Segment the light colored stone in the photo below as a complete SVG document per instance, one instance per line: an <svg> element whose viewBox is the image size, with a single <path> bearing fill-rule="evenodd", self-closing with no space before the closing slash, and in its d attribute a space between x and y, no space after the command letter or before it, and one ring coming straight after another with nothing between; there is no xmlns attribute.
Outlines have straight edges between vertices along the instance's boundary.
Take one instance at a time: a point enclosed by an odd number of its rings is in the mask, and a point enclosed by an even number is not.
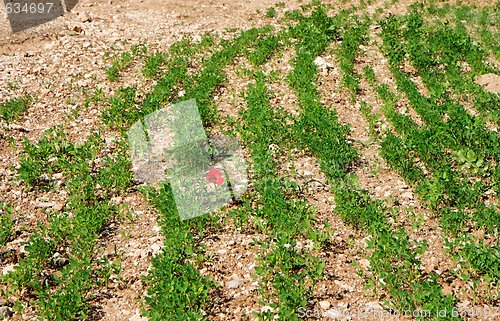
<svg viewBox="0 0 500 321"><path fill-rule="evenodd" d="M414 197L412 192L406 192L402 194L402 197L408 199L412 200Z"/></svg>
<svg viewBox="0 0 500 321"><path fill-rule="evenodd" d="M64 173L57 173L53 175L54 180L55 179L59 179L58 180L62 179L64 175L62 174Z"/></svg>
<svg viewBox="0 0 500 321"><path fill-rule="evenodd" d="M330 63L329 63L323 58L319 56L314 60L314 64L320 68L323 69L333 68L333 65Z"/></svg>
<svg viewBox="0 0 500 321"><path fill-rule="evenodd" d="M274 311L273 310L273 308L269 306L262 306L261 309L261 313L270 312Z"/></svg>
<svg viewBox="0 0 500 321"><path fill-rule="evenodd" d="M56 202L52 208L57 211L60 211L64 208L65 204L64 202L57 202L57 204Z"/></svg>
<svg viewBox="0 0 500 321"><path fill-rule="evenodd" d="M489 73L491 74L486 74L482 75L476 79L476 83L484 87L485 90L492 93L500 93L500 76L495 74Z"/></svg>
<svg viewBox="0 0 500 321"><path fill-rule="evenodd" d="M115 205L118 205L122 203L123 198L118 196L119 197L112 197L111 199L111 203Z"/></svg>
<svg viewBox="0 0 500 321"><path fill-rule="evenodd" d="M330 309L324 313L324 317L325 316L332 319L336 319L343 318L343 314L337 310L333 309Z"/></svg>
<svg viewBox="0 0 500 321"><path fill-rule="evenodd" d="M56 204L53 202L38 202L36 205L37 208L51 208Z"/></svg>
<svg viewBox="0 0 500 321"><path fill-rule="evenodd" d="M162 248L163 247L159 244L152 244L150 247L151 252L153 256L156 255L161 252Z"/></svg>
<svg viewBox="0 0 500 321"><path fill-rule="evenodd" d="M442 288L442 290L443 294L448 296L449 295L453 295L453 291L451 286L449 285L444 285Z"/></svg>
<svg viewBox="0 0 500 321"><path fill-rule="evenodd" d="M129 321L147 321L149 320L145 317L140 316L142 315L136 314L129 318Z"/></svg>
<svg viewBox="0 0 500 321"><path fill-rule="evenodd" d="M5 266L2 270L2 275L6 275L7 274L10 272L14 272L16 270L14 269L16 265L12 264L10 265Z"/></svg>
<svg viewBox="0 0 500 321"><path fill-rule="evenodd" d="M369 260L365 259L361 259L359 262L360 266L366 269L367 269L370 267L370 263Z"/></svg>
<svg viewBox="0 0 500 321"><path fill-rule="evenodd" d="M303 171L303 176L306 177L312 177L313 175L314 174L310 171L306 170Z"/></svg>
<svg viewBox="0 0 500 321"><path fill-rule="evenodd" d="M373 301L371 302L367 302L369 303L365 304L365 309L366 311L370 311L383 310L383 309L382 305L378 302L377 301Z"/></svg>
<svg viewBox="0 0 500 321"><path fill-rule="evenodd" d="M90 13L85 11L86 12L81 12L78 16L80 21L84 23L87 22L91 22L93 20L91 15Z"/></svg>
<svg viewBox="0 0 500 321"><path fill-rule="evenodd" d="M227 287L230 289L234 289L240 287L244 282L244 280L240 278L236 275L233 275L231 280L228 282L227 283Z"/></svg>
<svg viewBox="0 0 500 321"><path fill-rule="evenodd" d="M319 304L322 309L325 310L329 309L330 305L330 302L326 300L322 300L324 301L320 301Z"/></svg>
<svg viewBox="0 0 500 321"><path fill-rule="evenodd" d="M352 292L354 291L354 288L345 283L345 282L337 280L334 280L334 283L342 289L347 291Z"/></svg>

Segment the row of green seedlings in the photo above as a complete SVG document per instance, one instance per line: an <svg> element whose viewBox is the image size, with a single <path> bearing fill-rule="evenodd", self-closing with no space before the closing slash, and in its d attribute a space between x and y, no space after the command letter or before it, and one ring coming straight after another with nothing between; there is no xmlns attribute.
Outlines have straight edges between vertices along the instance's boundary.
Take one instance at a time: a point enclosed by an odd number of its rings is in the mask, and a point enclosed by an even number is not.
<svg viewBox="0 0 500 321"><path fill-rule="evenodd" d="M372 252L370 259L370 268L376 280L371 280L371 285L385 287L391 299L392 308L401 311L426 311L418 316L423 319L438 319L438 312L453 309L456 299L449 295L443 295L436 273L427 273L421 270L419 256L425 252L426 242L412 242L404 229L392 225L387 217L396 215L381 202L371 200L368 191L360 189L351 183L353 175L347 173L355 165L358 158L357 151L347 143L349 128L340 124L334 112L327 109L321 104L321 98L318 90L314 85L317 75L314 59L325 50L329 42L335 34L335 23L335 18L329 18L319 9L311 17L309 22L298 23L295 30L297 37L302 40L296 44L297 56L293 63L294 68L289 77L290 84L297 92L302 113L297 123L295 132L302 147L306 149L319 160L322 170L326 175L333 190L337 206L336 211L345 221L357 228L365 230L371 234L369 248ZM449 314L445 319L453 319Z"/></svg>
<svg viewBox="0 0 500 321"><path fill-rule="evenodd" d="M145 70L157 81L151 93L147 94L143 102L138 105L134 102L135 88L122 88L111 101L111 106L103 115L106 122L112 126L124 132L131 124L144 116L161 108L167 103L172 103L195 97L204 125L208 127L212 126L219 120L213 99L215 92L225 81L224 68L233 62L237 55L245 53L251 61L257 63L272 53L273 48L278 45L278 38L271 33L272 29L267 27L244 31L232 40L221 40L218 44L221 49L214 52L192 76L188 74L187 67L193 54L204 46L191 46L189 42L184 42L174 45L170 50L171 56L162 63L165 71L160 70L158 62L152 63L151 59L147 58ZM146 300L147 306L144 312L151 320L196 320L208 318L206 310L210 308L210 293L215 290L215 283L200 274L197 269L205 260L202 240L205 234L215 229L219 219L218 215L207 215L186 221L181 221L178 215L170 186L167 183L160 188L147 187L143 190L149 201L159 210L162 233L165 237L163 251L152 259L152 267L146 279L149 286ZM184 95L180 97L180 90L184 90Z"/></svg>
<svg viewBox="0 0 500 321"><path fill-rule="evenodd" d="M270 107L271 94L266 87L266 82L271 80L274 75L248 71L255 77L255 82L248 85L246 97L247 109L240 113L244 123L239 132L250 152L252 160L253 190L243 201L244 206L232 211L232 215L244 222L254 221L261 233L267 235L271 239L255 241L263 251L257 258L259 265L255 268L259 282L259 292L262 296L259 302L262 307L271 307L256 313L260 320L299 320L298 309L302 307L314 308L313 293L314 286L322 277L325 263L313 254L314 250L300 249L295 246L301 240L311 240L315 245L315 249L321 248L323 243L328 241L328 235L314 226L314 210L300 192L300 188L295 181L285 178L277 178L285 174L279 172L280 165L276 159L285 156L286 150L292 149L294 139L289 123L294 121L280 108ZM293 15L288 15L287 19L296 20L307 19L296 10ZM287 33L284 37L292 39L296 38L297 33ZM256 62L251 60L256 69L264 60ZM305 7L302 11L308 11L311 7ZM279 146L270 150L269 146ZM285 38L287 46L289 41Z"/></svg>
<svg viewBox="0 0 500 321"><path fill-rule="evenodd" d="M296 182L279 178L279 164L275 159L278 153L283 153L291 139L286 115L283 109L272 109L269 102L271 94L266 87L266 81L269 76L257 71L255 75L255 83L248 84L246 97L247 109L241 112L244 123L241 127L240 134L249 150L252 158L252 193L243 199L244 205L231 213L244 222L255 221L260 233L267 235L268 239L255 241L263 249L258 258L259 265L255 268L259 281L259 292L262 296L260 304L271 308L257 314L260 320L298 320L297 312L300 307L311 306L311 301L313 286L321 278L325 263L305 249L296 248L298 240L311 240L316 244L321 244L325 236L313 226L314 211L303 197L298 195L299 189ZM268 146L279 146L279 152L273 152Z"/></svg>
<svg viewBox="0 0 500 321"><path fill-rule="evenodd" d="M354 71L355 63L356 58L361 45L366 43L368 29L370 24L370 19L367 17L358 17L360 16L350 14L352 10L344 10L336 16L334 23L328 28L336 32L338 42L340 42L338 50L336 50L337 59L339 62L339 66L342 72L342 82L349 91L351 95L351 99L354 100L359 93L360 83L360 75Z"/></svg>
<svg viewBox="0 0 500 321"><path fill-rule="evenodd" d="M39 318L43 320L71 320L77 318L84 319L89 317L88 294L95 285L105 283L111 272L118 270L118 265L112 263L106 258L96 263L95 243L110 222L117 218L120 210L108 201L114 196L123 194L129 185L131 178L128 161L123 153L103 155L104 142L98 134L91 135L84 144L78 145L68 142L62 129L56 127L47 131L41 140L33 144L25 139L22 159L18 171L19 177L25 181L26 187L35 190L67 191L68 197L63 211L47 210L45 220L38 223L29 237L25 247L26 253L19 261L13 271L2 277L1 282L6 285L7 291L1 294L13 305L14 310L21 315L24 309L31 306L36 307ZM61 186L54 178L54 174L62 174L64 182ZM124 150L127 146L121 145L117 149Z"/></svg>
<svg viewBox="0 0 500 321"><path fill-rule="evenodd" d="M96 262L95 243L100 234L110 222L117 218L118 208L105 202L114 195L124 192L130 181L127 161L124 157L124 146L120 146L122 153L116 158L110 155L105 157L104 165L96 165L94 159L99 149L103 147L103 142L97 134L89 138L87 142L79 146L67 142L61 128L53 128L45 133L43 139L33 145L25 140L25 150L19 174L31 189L58 190L50 176L55 173L61 173L66 177L72 177L66 184L69 195L64 212L51 211L47 213L47 224L39 223L26 245L26 255L18 262L14 272L8 274L1 280L7 287L7 291L2 294L14 307L19 314L31 304L36 305L39 318L53 320L85 319L89 316L88 294L94 285L107 284L111 272L118 273L119 267L118 261L110 263L106 257L100 262ZM10 100L0 106L2 117L8 122L14 120L27 109L32 100L30 96ZM130 52L126 52L114 60L112 66L107 72L109 78L114 81L118 79L118 73L129 65L136 53L143 52L144 46L134 46ZM11 207L3 207L2 225L13 227ZM11 235L10 229L4 228L2 232L2 239L8 240ZM25 297L31 301L26 304L17 297ZM8 299L14 298L13 302Z"/></svg>
<svg viewBox="0 0 500 321"><path fill-rule="evenodd" d="M138 45L133 45L129 51L124 51L119 55L114 57L112 61L111 65L106 71L107 79L114 82L119 80L120 72L122 72L131 65L137 55L142 56L147 53L147 47L143 44L136 44Z"/></svg>
<svg viewBox="0 0 500 321"><path fill-rule="evenodd" d="M14 307L19 314L33 303L40 318L52 320L85 319L92 313L88 303L92 298L88 295L93 287L107 284L110 274L119 272L119 259L112 262L105 256L99 263L94 248L97 239L110 223L116 219L119 212L116 206L107 204L110 198L125 192L130 183L129 165L126 156L126 146L120 141L117 154L104 157L100 164L96 164L95 157L104 146L104 142L97 133L90 136L85 143L78 145L68 142L61 128L55 127L46 132L41 140L34 144L26 140L24 144L25 151L19 170L19 176L31 190L50 190L59 191L61 187L53 178L52 174L61 174L69 179L62 187L70 194L63 212L48 210L46 223L40 222L26 244L27 253L18 263L13 273L9 273L2 281L8 289L3 295ZM26 110L33 98L22 97L10 101L2 105L2 113L7 121L13 120ZM108 73L110 77L127 66L138 52L144 53L145 46L133 46L132 51L117 59ZM86 92L85 107L98 100L102 93L97 90L92 98ZM30 299L29 304L15 298L21 296L25 296ZM7 224L8 220L1 220Z"/></svg>
<svg viewBox="0 0 500 321"><path fill-rule="evenodd" d="M421 110L422 117L427 117L426 121L434 125L443 127L442 121L443 111L436 113L431 110L443 105L450 109L455 118L450 121L448 126L458 129L460 125L466 129L465 133L455 133L454 142L457 146L448 146L453 149L463 147L469 150L458 150L454 155L458 164L463 168L472 169L472 174L479 174L492 180L490 187L498 188L499 172L497 168L500 154L498 136L486 128L484 120L488 116L476 117L467 114L457 101L448 95L448 91L455 91L460 95L472 94L475 98L473 107L480 111L492 110L500 104L500 97L495 94L486 92L475 83L473 87L479 87L480 91L471 91L472 79L482 73L497 72L484 64L487 53L474 43L463 28L459 27L454 29L442 28L435 30L428 28L424 28L422 19L418 12L408 16L408 22L411 26L412 31L406 33L404 42L413 44L408 49L410 59L418 73L422 75L423 81L431 93L428 102L422 103L425 99L418 91L413 83L409 81L406 73L395 71L397 80L415 106ZM470 72L460 75L457 66L466 61L472 68ZM456 157L468 154L473 155L480 151L476 157L468 159L468 164L464 164L462 157ZM427 52L423 53L416 47L429 48ZM448 80L448 86L439 83L444 79ZM446 114L448 110L442 108ZM418 106L424 104L423 108Z"/></svg>
<svg viewBox="0 0 500 321"><path fill-rule="evenodd" d="M485 118L500 126L500 113L497 107L500 103L500 98L497 94L485 91L483 87L474 81L479 75L499 72L486 62L489 53L484 48L484 44L476 44L470 36L466 24L457 21L456 25L442 27L437 30L430 30L430 28L423 28L424 23L428 25L435 25L436 22L430 24L424 21L426 12L425 7L416 6L412 14L407 17L407 24L409 28L417 28L405 34L406 42L411 44L412 48L408 48L410 58L425 81L432 82L432 78L442 77L440 83L442 88L434 86L429 88L444 89L445 86L456 96L471 105ZM445 70L437 70L432 67L440 63ZM441 93L436 90L431 93L437 96Z"/></svg>
<svg viewBox="0 0 500 321"><path fill-rule="evenodd" d="M102 194L109 195L115 188L111 181L115 178L111 175L105 180L94 182L85 175L94 176L93 170L76 165L80 163L85 164L84 159L93 157L99 142L98 134L81 146L76 146L66 141L58 128L48 132L45 138L35 144L25 143L26 155L19 172L29 186L36 188L43 186L50 189L55 188L46 177L50 174L59 171L74 177L67 185L72 188L65 214L57 213L48 219L48 225L41 225L30 239L27 248L28 253L27 258L22 260L14 273L9 274L4 281L9 286L9 293L4 293L8 297L12 297L13 293L27 293L37 298L36 303L41 318L60 320L71 319L75 317L85 319L88 313L87 295L98 274L109 274L111 269L109 264L99 272L88 268L95 261L95 256L90 256L91 250L100 231L104 229L108 221L116 216L116 208L107 205L96 208L97 204L88 205L89 201L96 198L102 201ZM118 166L120 171L112 174L120 176L121 192L129 184L124 177L129 166L124 158L125 150L121 148L119 165L109 164L102 169L102 174ZM88 184L80 184L80 188L88 190L89 195L77 193L78 181L86 179ZM16 101L6 104L6 113L12 110L11 105L17 106L20 102ZM64 229L59 227L71 227L67 233L70 237L65 237L60 234ZM21 301L16 301L15 305L19 313L23 308ZM263 52L257 52L253 57L260 60ZM79 231L83 231L87 238L79 238ZM145 66L144 74L148 73L151 63ZM74 253L69 246L73 247L83 252ZM183 46L173 46L172 50L181 50ZM64 159L60 165L57 161L58 157ZM81 208L86 203L87 211ZM89 224L93 227L88 234ZM74 219L75 212L81 215L76 215L78 219ZM99 191L105 185L104 192ZM103 282L107 282L107 278L103 277ZM92 167L92 159L88 165ZM184 51L189 47L185 46ZM47 166L49 162L52 166Z"/></svg>
<svg viewBox="0 0 500 321"><path fill-rule="evenodd" d="M253 165L254 192L259 202L247 202L245 206L233 212L247 220L252 215L257 221L258 227L272 238L271 245L261 241L257 242L265 251L258 259L260 264L256 269L260 285L259 291L263 296L260 304L272 308L259 314L260 319L269 320L274 319L295 320L299 319L297 312L300 307L311 307L315 302L308 300L313 296L312 287L321 277L325 263L304 249L297 251L295 247L297 240L303 238L311 240L320 247L327 238L322 232L314 227L313 209L308 205L307 201L297 196L297 186L294 181L277 179L279 165L275 158L287 148L292 147L295 137L291 136L296 129L287 125L287 116L281 109L275 110L270 109L269 100L269 93L266 87L266 81L271 76L260 73L252 73L256 79L254 84L248 86L246 99L248 107L241 115L245 123L241 134L252 155ZM305 29L315 28L314 23L325 23L326 19L322 8L313 12L310 18L295 14L289 18L303 22L290 36L292 38L301 38ZM279 146L279 152L271 151L268 146ZM340 20L347 18L347 11L336 22L341 25ZM348 50L342 51L348 55Z"/></svg>
<svg viewBox="0 0 500 321"><path fill-rule="evenodd" d="M424 189L429 186L430 181L426 176L424 170L415 164L416 154L409 150L404 140L389 131L379 134L382 137L377 137L376 129L380 120L376 115L372 114L371 107L365 104L362 111L369 120L372 129L371 134L376 138L381 138L381 156L388 162L390 166L401 174L405 181L416 187L416 192L430 207L437 217L442 217L441 226L445 232L457 239L453 242L445 238L445 248L459 250L457 259L461 258L466 261L461 263L463 267L471 264L477 269L488 272L495 272L497 265L494 258L492 259L488 249L471 241L467 224L467 220L474 220L476 225L483 228L489 233L496 233L497 218L494 210L482 208L476 212L467 216L465 211L459 211L445 207L443 208L439 205L442 196L450 190L442 184L434 184L431 189ZM387 87L382 85L381 97L391 96L395 99L395 94L389 93ZM384 109L394 109L394 105L397 99L387 101ZM471 276L463 273L459 276L468 282ZM397 112L393 110L385 115L389 118ZM447 173L442 176L436 176L445 181L448 179ZM490 283L491 277L486 273L484 280ZM451 270L452 274L457 275L457 271Z"/></svg>
<svg viewBox="0 0 500 321"><path fill-rule="evenodd" d="M269 93L265 85L270 76L262 73L255 73L256 82L248 86L246 99L248 107L241 115L246 125L241 134L252 155L254 169L255 191L259 201L252 206L251 202L235 211L247 219L250 212L258 220L261 231L270 235L274 241L269 245L262 241L258 242L265 250L265 254L259 257L260 264L256 269L261 286L259 290L263 297L260 303L272 308L259 314L260 319L277 319L294 320L298 318L296 314L298 308L309 306L314 303L307 300L313 295L312 288L321 276L325 263L304 250L296 251L295 246L298 239L305 237L321 244L325 239L319 230L314 229L312 217L313 212L306 201L293 195L297 190L296 183L288 180L284 181L276 178L278 165L274 158L278 156L268 148L272 145L280 146L279 150L283 153L283 143L287 141L286 146L291 144L290 127L286 125L286 117L282 110L272 111L269 105ZM308 19L301 15L295 15L294 18L309 23L325 19L318 10ZM342 52L349 56L351 49L346 49ZM291 37L296 38L300 32L295 32ZM346 19L346 11L342 17ZM337 22L341 26L340 17ZM302 27L307 28L306 23Z"/></svg>
<svg viewBox="0 0 500 321"><path fill-rule="evenodd" d="M242 45L233 45L232 40L223 40L217 41L213 35L205 34L199 43L195 43L188 38L174 44L167 53L159 52L145 58L143 74L156 82L151 92L147 94L139 108L135 102L137 94L136 88L130 87L119 88L110 102L111 107L102 113L106 123L115 129L122 131L145 116L159 109L162 103L188 99L196 98L205 125L216 121L216 111L211 104L211 96L216 87L225 80L225 75L219 71L230 63ZM253 29L241 35L239 42L248 43L259 34L263 33L255 47L245 52L251 62L258 63L270 55L278 40L277 36L270 34L271 29L267 27L262 29ZM215 51L210 57L203 61L204 69L198 74L192 77L188 77L188 68L193 62L193 56L217 46L221 47L220 51Z"/></svg>
<svg viewBox="0 0 500 321"><path fill-rule="evenodd" d="M469 30L474 38L481 43L481 46L492 52L496 59L500 59L500 46L498 40L500 31L498 18L500 10L500 5L497 3L479 7L476 5L459 5L447 3L442 4L430 3L422 7L432 18L442 20L456 24L466 22Z"/></svg>
<svg viewBox="0 0 500 321"><path fill-rule="evenodd" d="M4 249L7 243L12 240L13 235L14 237L15 217L15 212L12 206L0 200L0 253L4 253Z"/></svg>
<svg viewBox="0 0 500 321"><path fill-rule="evenodd" d="M206 33L198 44L194 42L189 38L184 38L170 47L167 52L156 52L144 57L142 69L142 75L154 82L153 90L147 94L138 107L137 96L143 94L133 87L122 87L118 88L114 95L109 101L109 108L103 111L102 118L107 125L116 130L123 132L131 126L132 124L160 108L161 104L175 98L180 91L179 87L188 71L188 67L192 64L193 56L204 50L210 50L215 44L215 38Z"/></svg>
<svg viewBox="0 0 500 321"><path fill-rule="evenodd" d="M416 14L407 16L411 28L406 28L406 34L402 36L402 19L390 18L383 24L383 34L384 46L391 47L395 43L401 44L400 53L396 55L392 49L388 53L389 61L399 89L407 95L412 106L426 124L420 128L409 116L397 113L394 108L396 97L384 86L379 86L378 91L385 102L385 113L401 137L388 134L382 149L382 153L392 166L398 169L417 187L416 191L426 200L437 215L441 216L443 229L455 237L455 241L446 241L453 248L456 255L484 276L485 280L499 280L500 255L498 244L487 245L487 239L474 239L469 232L481 229L486 233L486 237L495 240L498 230L498 210L493 206L486 206L484 202L485 192L489 190L498 191L500 168L498 158L500 150L498 136L485 127L484 120L480 117L471 116L463 107L448 96L441 82L440 66L454 68L459 61L464 60L472 65L481 66L479 60L475 60L478 50L471 50L471 41L456 42L457 30L442 28L429 35L424 36L421 21ZM419 93L414 83L399 69L407 51L411 61L423 76L423 80L429 91L436 94L428 98ZM414 162L415 157L419 159L430 173L426 174ZM425 43L424 37L433 42ZM371 74L371 83L376 82ZM406 43L413 43L405 48ZM415 47L415 42L421 45Z"/></svg>
<svg viewBox="0 0 500 321"><path fill-rule="evenodd" d="M460 66L452 63L448 63L445 74L446 81L450 83L450 88L460 99L469 103L485 118L500 126L500 113L497 107L500 103L500 98L497 94L485 91L483 87L473 81L480 75L490 73L498 74L498 70L495 70L491 63L487 62L489 51L498 57L500 50L500 46L497 41L494 46L489 39L500 37L500 33L497 29L495 36L491 35L488 25L493 24L493 29L495 24L494 15L496 9L497 17L499 8L498 4L495 8L487 7L480 10L472 11L467 15L462 7L457 7L457 19L460 19L453 28L453 32L443 32L437 36L448 43L447 48L453 48L450 44L460 47L460 58L470 66L471 71L465 71L461 70ZM469 34L474 34L475 28L462 23L469 21L466 19L477 19L481 29L482 38L487 38L475 45L475 43ZM424 14L425 10L421 9L419 13ZM500 23L496 20L496 24Z"/></svg>
<svg viewBox="0 0 500 321"><path fill-rule="evenodd" d="M4 120L5 122L9 123L18 119L22 114L26 112L26 111L33 102L33 97L28 95L19 97L13 98L5 102L0 104L0 119Z"/></svg>
<svg viewBox="0 0 500 321"><path fill-rule="evenodd" d="M257 175L256 192L262 193L258 203L258 216L263 218L262 230L279 237L277 244L271 246L270 254L261 257L262 265L256 268L263 281L262 291L265 300L260 303L273 307L272 311L265 311L259 315L261 319L274 318L273 310L279 318L288 320L296 319L297 308L306 305L314 280L321 274L322 264L309 254L295 250L297 225L301 225L299 233L308 228L311 212L304 203L291 200L279 180L272 175L275 165L270 168L266 156L273 160L265 142L270 138L278 135L263 135L262 129L275 130L282 127L268 107L269 103L264 80L264 75L260 74L256 84L249 87L249 93L247 99L249 106L243 117L251 126L242 135L247 137L246 141L252 146L252 150L256 149L266 151L253 153L256 157L256 166L268 167L263 172L264 176ZM166 278L160 279L156 276L164 269L158 266L158 272L150 274L152 287L147 300L151 308L149 315L154 318L170 317L176 318L172 312L172 307L185 312L186 306L177 304L177 306L158 304L172 301L171 295L179 297L179 293L161 293L157 288L164 288L173 282L179 281ZM254 66L261 65L273 53L281 36L270 35L264 37L247 53L247 57ZM159 192L162 197L154 192L151 198L162 214L168 214L170 218L182 225L176 216L175 208L170 190L167 186ZM203 293L193 292L198 301L179 299L183 302L192 302L188 307L193 308L193 317L202 317L194 311L207 304L210 282L205 278L203 282L198 274L197 280L205 285ZM205 84L196 88L204 88L209 81L205 76L215 79L221 68L212 66L199 72L198 81ZM169 261L161 264L170 265L171 258L180 258L170 251L180 251L169 244L169 256L158 257ZM169 228L169 237L178 242L186 243L187 233L181 238ZM272 296L270 286L279 294L278 302L270 302ZM249 206L238 209L239 215L254 210ZM223 54L215 54L209 61L217 61ZM254 117L264 117L265 122L253 121ZM192 264L192 258L187 256L186 260ZM308 268L308 263L313 261L317 262ZM193 94L200 94L199 90L192 90ZM293 183L287 182L285 186L292 187ZM286 209L287 215L283 215L282 211ZM261 243L262 247L267 247L266 243ZM194 267L190 271L196 274ZM198 233L203 230L198 228ZM192 245L193 241L187 243ZM191 247L189 253L193 252ZM232 50L236 49L231 45Z"/></svg>
<svg viewBox="0 0 500 321"><path fill-rule="evenodd" d="M93 299L88 295L94 286L106 286L111 273L119 273L119 259L111 263L106 256L100 262L96 262L97 254L94 249L97 238L117 216L118 208L107 201L114 196L125 193L131 179L130 168L125 141L118 142L119 148L116 154L106 156L100 164L96 164L95 157L105 145L99 134L92 135L84 144L78 146L68 142L60 128L54 128L45 133L45 137L34 145L25 140L25 155L19 169L19 175L31 189L55 190L59 191L59 187L51 178L54 173L61 173L65 177L71 178L64 187L70 193L63 213L55 211L47 213L47 224L40 224L28 241L27 256L20 261L14 272L9 274L4 281L9 291L4 295L8 298L21 294L33 297L40 318L52 320L87 319L90 311L88 303ZM24 309L22 301L15 301L14 308L20 313ZM112 105L117 101L110 100Z"/></svg>

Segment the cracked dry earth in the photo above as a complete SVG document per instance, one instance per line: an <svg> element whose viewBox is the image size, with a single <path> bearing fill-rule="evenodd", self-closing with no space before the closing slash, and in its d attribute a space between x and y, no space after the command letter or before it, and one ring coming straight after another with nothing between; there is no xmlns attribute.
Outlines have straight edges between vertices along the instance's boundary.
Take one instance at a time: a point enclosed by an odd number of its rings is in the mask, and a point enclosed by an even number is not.
<svg viewBox="0 0 500 321"><path fill-rule="evenodd" d="M106 53L129 49L131 44L146 43L154 50L164 50L186 35L198 36L208 31L221 32L229 28L244 28L267 24L263 12L277 0L246 1L202 0L122 0L102 1L82 0L69 14L38 27L12 34L4 15L0 19L0 102L28 93L37 97L25 115L13 124L0 123L0 199L11 204L22 216L16 218L16 238L7 244L8 250L21 257L24 251L23 245L35 225L47 218L47 210L64 211L67 196L63 193L28 191L16 175L24 138L34 142L40 139L43 132L53 126L62 124L72 142L82 142L89 133L98 130L104 139L109 150L117 147L113 144L121 135L102 125L100 118L104 104L94 104L84 107L84 89L92 93L97 86L102 89L105 97L110 97L118 87L132 85L146 93L149 85L144 79L130 78L111 84L106 78L106 69L111 65ZM358 273L359 267L368 273L369 263L366 259L366 236L347 225L333 214L335 203L316 159L297 151L291 151L293 161L281 161L282 172L296 171L299 184L313 178L323 184L309 186L305 193L309 201L316 208L319 225L329 224L335 231L331 246L318 255L327 261L325 277L316 285L313 306L315 311L330 312L318 315L318 319L333 320L337 310L381 309L383 294L364 289L364 280ZM91 303L93 319L115 321L144 321L141 310L146 289L142 279L148 273L151 257L161 251L163 244L155 210L147 204L140 192L132 191L125 197L112 198L125 214L123 218L111 224L98 243L99 256L121 256L122 268L120 275L113 275L107 287L96 290ZM200 271L222 286L215 294L216 298L209 318L213 320L254 320L253 312L262 310L255 280L255 255L259 250L254 242L259 236L234 227L229 221L219 232L204 241L207 252L212 254L213 260L205 265ZM361 101L372 101L374 106L382 105L367 83L362 83L360 100L353 104L340 89L338 63L330 52L323 58L333 67L320 73L318 85L327 105L336 108L340 122L351 124L351 140L360 147L364 165L356 169L362 187L368 189L372 196L401 204L413 215L428 216L409 187L378 157L378 146L371 141L366 129L368 125L359 112L357 105ZM426 269L448 271L452 263L443 253L441 238L436 234L437 222L429 221L428 229L414 231L408 226L404 226L415 240L432 236L430 257L422 261ZM233 70L227 70L228 82L220 98L219 108L222 114L237 117L237 110L244 105L243 99L235 93L243 91L248 81L237 77ZM378 49L368 46L363 49L361 65L372 65L379 79L395 86ZM269 86L276 95L271 105L279 105L292 114L298 114L297 97L280 82ZM372 15L381 7L388 13L402 13L412 1L399 1L395 6L388 6L386 1L375 1L365 10ZM269 63L285 79L293 53L289 52ZM14 316L13 320L37 320L36 312L28 309L23 316ZM6 273L13 268L12 262L0 262L0 272ZM294 9L303 3L295 0L286 2L286 8ZM494 79L481 79L488 86L494 86ZM139 67L132 65L130 72L136 74ZM235 65L249 65L238 58ZM310 247L308 242L297 246ZM347 4L338 2L339 9ZM65 177L56 177L62 183Z"/></svg>

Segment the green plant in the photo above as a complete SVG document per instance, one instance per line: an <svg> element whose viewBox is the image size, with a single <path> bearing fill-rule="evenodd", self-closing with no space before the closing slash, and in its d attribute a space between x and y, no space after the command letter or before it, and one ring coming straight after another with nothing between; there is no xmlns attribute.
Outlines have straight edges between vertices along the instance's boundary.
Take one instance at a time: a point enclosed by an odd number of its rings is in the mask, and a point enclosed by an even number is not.
<svg viewBox="0 0 500 321"><path fill-rule="evenodd" d="M119 78L119 73L128 67L134 59L136 55L140 54L144 54L147 50L146 46L142 45L133 45L130 51L126 51L122 53L112 61L112 64L106 71L107 76L110 81L117 81Z"/></svg>
<svg viewBox="0 0 500 321"><path fill-rule="evenodd" d="M33 100L33 99L30 95L20 97L11 99L5 102L0 104L0 117L7 122L11 122L18 118L22 114L28 109Z"/></svg>
<svg viewBox="0 0 500 321"><path fill-rule="evenodd" d="M14 210L11 206L0 201L0 246L4 246L6 244L13 234L12 230L15 225L14 217L13 216Z"/></svg>
<svg viewBox="0 0 500 321"><path fill-rule="evenodd" d="M467 150L453 151L453 156L455 156L459 166L458 168L461 170L469 170L475 173L483 172L488 170L488 165L484 163L483 158L479 156L471 149Z"/></svg>
<svg viewBox="0 0 500 321"><path fill-rule="evenodd" d="M266 12L265 16L268 18L273 18L277 17L277 12L275 8L273 7L269 7Z"/></svg>

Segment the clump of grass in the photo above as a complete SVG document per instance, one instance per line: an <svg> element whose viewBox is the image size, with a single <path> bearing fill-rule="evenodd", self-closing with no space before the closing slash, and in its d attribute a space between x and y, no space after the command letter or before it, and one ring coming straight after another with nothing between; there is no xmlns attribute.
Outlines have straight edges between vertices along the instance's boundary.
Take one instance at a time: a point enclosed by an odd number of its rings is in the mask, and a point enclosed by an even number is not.
<svg viewBox="0 0 500 321"><path fill-rule="evenodd" d="M4 103L0 104L0 118L8 122L11 122L16 119L28 109L33 100L32 96L28 95L24 96L11 99Z"/></svg>
<svg viewBox="0 0 500 321"><path fill-rule="evenodd" d="M11 206L0 201L0 246L4 246L13 234L12 229L14 226L13 213L13 209Z"/></svg>
<svg viewBox="0 0 500 321"><path fill-rule="evenodd" d="M277 12L275 8L273 7L271 7L267 9L265 16L269 18L273 18L277 17Z"/></svg>
<svg viewBox="0 0 500 321"><path fill-rule="evenodd" d="M27 303L22 299L14 299L20 297L20 293L26 293L30 298L30 306L36 306L39 320L79 320L88 319L90 311L89 303L89 293L92 288L107 283L109 273L101 267L96 270L93 266L96 260L96 242L106 228L118 215L120 209L115 205L111 204L110 199L116 195L122 195L129 188L131 180L130 163L126 155L126 145L123 141L118 143L119 148L112 153L96 160L104 145L103 139L96 133L88 137L85 143L78 145L69 142L61 128L52 128L36 143L24 142L24 151L18 173L28 186L55 191L63 187L68 195L65 211L52 209L46 222L40 222L33 230L26 245L26 256L20 259L15 270L0 278L0 282L6 285L6 297L15 300L14 309L21 315ZM4 242L9 237L10 215L11 210L7 209L7 215L1 215L3 211L0 206L0 224L2 228L0 235L0 241ZM63 186L56 185L51 179L53 173L60 173L68 178Z"/></svg>
<svg viewBox="0 0 500 321"><path fill-rule="evenodd" d="M126 51L124 52L113 60L112 65L106 72L107 76L110 81L117 81L119 78L119 73L129 66L134 59L137 54L142 54L146 52L146 47L143 45L133 45L130 51Z"/></svg>

